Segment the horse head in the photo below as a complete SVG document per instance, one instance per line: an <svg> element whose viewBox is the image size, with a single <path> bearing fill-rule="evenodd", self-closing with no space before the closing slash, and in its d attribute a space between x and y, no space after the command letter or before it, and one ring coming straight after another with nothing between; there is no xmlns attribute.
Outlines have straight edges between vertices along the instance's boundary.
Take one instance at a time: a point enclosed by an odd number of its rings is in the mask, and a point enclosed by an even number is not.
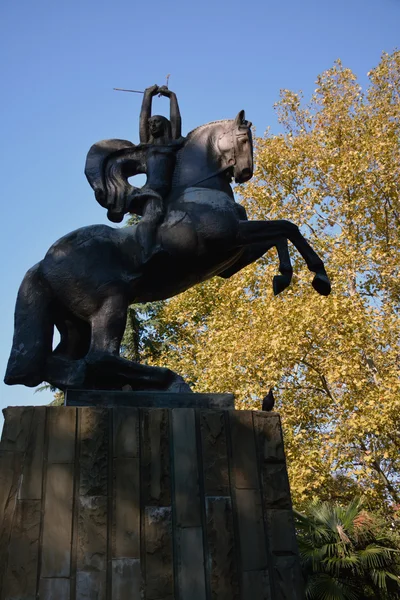
<svg viewBox="0 0 400 600"><path fill-rule="evenodd" d="M233 121L228 121L229 125L223 133L219 137L217 141L217 148L221 154L222 160L229 168L236 183L243 183L251 179L253 172L253 146L251 128L252 123L245 119L245 111L241 110Z"/></svg>
<svg viewBox="0 0 400 600"><path fill-rule="evenodd" d="M178 158L173 179L173 187L194 186L211 178L227 172L238 184L249 180L253 174L253 147L250 122L246 121L244 110L241 110L235 119L216 121L200 126L188 134L184 145L178 153Z"/></svg>

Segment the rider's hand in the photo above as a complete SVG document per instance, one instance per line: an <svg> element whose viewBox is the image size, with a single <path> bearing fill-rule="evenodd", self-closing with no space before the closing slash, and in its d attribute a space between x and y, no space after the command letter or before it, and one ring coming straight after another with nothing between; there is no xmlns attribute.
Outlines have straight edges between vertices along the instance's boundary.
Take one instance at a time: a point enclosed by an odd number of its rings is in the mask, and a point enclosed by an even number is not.
<svg viewBox="0 0 400 600"><path fill-rule="evenodd" d="M152 96L154 96L159 93L159 86L156 84L146 89L145 91L151 95Z"/></svg>
<svg viewBox="0 0 400 600"><path fill-rule="evenodd" d="M158 93L163 96L168 97L170 97L172 92L168 89L168 87L164 85L158 88Z"/></svg>

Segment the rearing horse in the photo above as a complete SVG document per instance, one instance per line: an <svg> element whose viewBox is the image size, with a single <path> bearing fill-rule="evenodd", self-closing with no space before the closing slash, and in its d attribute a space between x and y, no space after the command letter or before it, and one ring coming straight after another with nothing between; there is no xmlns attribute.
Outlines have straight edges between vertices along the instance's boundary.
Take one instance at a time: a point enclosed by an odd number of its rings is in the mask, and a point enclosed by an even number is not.
<svg viewBox="0 0 400 600"><path fill-rule="evenodd" d="M287 245L289 239L315 274L312 284L319 294L330 294L330 283L321 260L302 235L297 226L287 220L265 221L248 221L244 208L235 202L230 183L233 177L238 184L249 180L253 173L253 150L250 126L241 110L235 120L218 121L199 127L188 135L182 147L178 150L171 191L166 201L166 211L149 252L143 248L142 224L117 229L102 225L84 227L64 236L50 248L43 260L29 270L21 285L16 303L14 340L5 378L5 383L35 386L44 380L59 388L117 388L129 383L135 389L183 389L185 385L180 377L168 369L137 364L119 356L120 346L126 323L129 304L166 299L216 275L227 278L257 259L275 245L278 251L281 275L274 278L274 290L277 294L290 284L292 272ZM143 162L139 152L123 149L123 143L114 139L114 158L104 161L103 182L94 187L99 201L104 200L104 190L114 172L113 185L119 198L125 195L127 200L133 189L127 182L129 155L133 161ZM52 351L54 325L60 331L60 344Z"/></svg>

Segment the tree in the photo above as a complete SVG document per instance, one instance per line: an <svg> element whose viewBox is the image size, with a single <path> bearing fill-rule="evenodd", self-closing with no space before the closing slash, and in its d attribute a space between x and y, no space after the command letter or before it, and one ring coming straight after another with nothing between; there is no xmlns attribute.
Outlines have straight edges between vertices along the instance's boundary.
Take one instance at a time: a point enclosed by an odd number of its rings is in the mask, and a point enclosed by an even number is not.
<svg viewBox="0 0 400 600"><path fill-rule="evenodd" d="M363 93L353 73L338 61L318 78L316 89L308 105L304 105L301 95L284 89L276 108L282 132L256 139L256 168L254 180L238 189L250 219L285 218L297 223L323 258L333 281L333 292L329 298L321 298L311 288L310 275L296 255L292 255L296 274L292 287L279 296L273 297L271 282L277 268L277 258L273 252L226 281L215 278L157 306L157 316L160 345L156 354L145 356L147 361L168 366L186 377L196 391L234 391L241 408L258 408L265 392L272 386L283 421L291 487L295 504L300 507L311 498L347 500L363 493L371 507L383 508L390 514L400 502L400 398L399 359L400 323L399 312L400 276L400 52L383 55L380 64L369 73L370 87Z"/></svg>
<svg viewBox="0 0 400 600"><path fill-rule="evenodd" d="M393 541L377 533L374 518L363 509L363 500L355 499L348 506L344 507L328 503L316 503L309 505L305 515L294 512L298 531L297 537L303 572L306 584L306 597L311 600L359 600L369 598L380 600L394 600L400 597L400 572L399 549L393 548Z"/></svg>

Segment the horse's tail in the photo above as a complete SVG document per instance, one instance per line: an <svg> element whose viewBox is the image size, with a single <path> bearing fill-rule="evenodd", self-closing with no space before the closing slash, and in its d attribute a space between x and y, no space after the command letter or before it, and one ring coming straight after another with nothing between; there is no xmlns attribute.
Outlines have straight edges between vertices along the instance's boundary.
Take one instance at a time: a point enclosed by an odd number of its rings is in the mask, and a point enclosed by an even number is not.
<svg viewBox="0 0 400 600"><path fill-rule="evenodd" d="M42 276L40 270L40 262L27 272L21 284L16 301L13 343L4 381L8 385L21 384L31 387L38 385L45 379L46 361L52 351L53 325L51 306L53 295L49 286Z"/></svg>

